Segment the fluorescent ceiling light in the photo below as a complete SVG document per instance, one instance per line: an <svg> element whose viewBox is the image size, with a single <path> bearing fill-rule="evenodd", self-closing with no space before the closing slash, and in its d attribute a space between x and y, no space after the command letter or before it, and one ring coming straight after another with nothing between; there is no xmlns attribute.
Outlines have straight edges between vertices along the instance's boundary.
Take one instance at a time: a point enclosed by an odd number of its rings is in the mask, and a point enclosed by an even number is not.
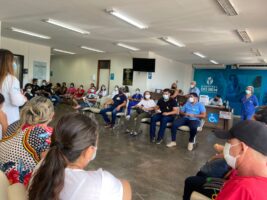
<svg viewBox="0 0 267 200"><path fill-rule="evenodd" d="M217 1L223 9L228 16L234 16L238 15L238 13L234 7L230 0L217 0Z"/></svg>
<svg viewBox="0 0 267 200"><path fill-rule="evenodd" d="M106 9L106 13L107 12L112 15L117 17L118 18L119 18L124 21L140 29L144 29L148 28L148 27L140 22L139 22L134 19L130 18L119 12L114 10L115 9Z"/></svg>
<svg viewBox="0 0 267 200"><path fill-rule="evenodd" d="M205 58L206 56L198 52L193 52L193 54L202 58Z"/></svg>
<svg viewBox="0 0 267 200"><path fill-rule="evenodd" d="M185 44L182 43L170 37L162 37L161 39L170 44L180 47L185 47Z"/></svg>
<svg viewBox="0 0 267 200"><path fill-rule="evenodd" d="M53 51L60 52L60 53L64 53L74 55L76 53L72 52L71 52L59 49L53 49Z"/></svg>
<svg viewBox="0 0 267 200"><path fill-rule="evenodd" d="M17 28L11 27L11 29L12 31L28 35L44 39L51 39L51 37L47 36L32 32Z"/></svg>
<svg viewBox="0 0 267 200"><path fill-rule="evenodd" d="M220 64L218 62L214 60L210 60L211 63L216 64Z"/></svg>
<svg viewBox="0 0 267 200"><path fill-rule="evenodd" d="M256 56L261 56L261 51L260 53L259 49L256 49L252 48L250 49L252 53Z"/></svg>
<svg viewBox="0 0 267 200"><path fill-rule="evenodd" d="M238 35L241 39L243 42L247 43L251 43L252 41L252 40L247 31L245 30L236 30L236 31Z"/></svg>
<svg viewBox="0 0 267 200"><path fill-rule="evenodd" d="M96 52L103 53L104 53L104 51L92 48L85 46L81 46L82 49L84 49Z"/></svg>
<svg viewBox="0 0 267 200"><path fill-rule="evenodd" d="M121 43L118 43L115 45L125 48L135 51L141 50L135 47L131 46Z"/></svg>
<svg viewBox="0 0 267 200"><path fill-rule="evenodd" d="M86 31L81 29L65 23L52 19L46 19L48 20L43 20L46 22L60 27L65 28L69 30L70 30L83 34L90 34L90 32Z"/></svg>

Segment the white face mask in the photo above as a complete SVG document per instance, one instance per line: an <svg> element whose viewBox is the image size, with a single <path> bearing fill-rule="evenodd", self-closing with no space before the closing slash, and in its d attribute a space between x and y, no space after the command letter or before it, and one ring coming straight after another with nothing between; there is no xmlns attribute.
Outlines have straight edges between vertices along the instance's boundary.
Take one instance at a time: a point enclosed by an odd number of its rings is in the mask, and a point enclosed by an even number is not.
<svg viewBox="0 0 267 200"><path fill-rule="evenodd" d="M163 96L164 100L168 100L169 99L169 95L165 94Z"/></svg>
<svg viewBox="0 0 267 200"><path fill-rule="evenodd" d="M44 82L41 84L44 86L47 84Z"/></svg>
<svg viewBox="0 0 267 200"><path fill-rule="evenodd" d="M194 102L194 98L193 97L189 97L189 102L192 103Z"/></svg>
<svg viewBox="0 0 267 200"><path fill-rule="evenodd" d="M80 87L80 90L84 89L82 88L84 87Z"/></svg>
<svg viewBox="0 0 267 200"><path fill-rule="evenodd" d="M239 143L232 145L230 143L226 142L224 148L223 152L224 156L224 158L226 161L226 162L231 168L236 169L236 164L237 158L240 156L233 157L235 156L230 155L230 151L231 147L241 144Z"/></svg>
<svg viewBox="0 0 267 200"><path fill-rule="evenodd" d="M139 94L141 92L137 90L136 89L136 94Z"/></svg>
<svg viewBox="0 0 267 200"><path fill-rule="evenodd" d="M194 88L196 86L192 84L191 83L190 88Z"/></svg>
<svg viewBox="0 0 267 200"><path fill-rule="evenodd" d="M93 89L91 89L91 92L94 93L96 91Z"/></svg>
<svg viewBox="0 0 267 200"><path fill-rule="evenodd" d="M145 95L145 97L146 99L150 99L151 95L147 94L149 95Z"/></svg>
<svg viewBox="0 0 267 200"><path fill-rule="evenodd" d="M251 91L250 90L246 90L246 94L251 94Z"/></svg>
<svg viewBox="0 0 267 200"><path fill-rule="evenodd" d="M30 93L32 89L27 89L27 92Z"/></svg>
<svg viewBox="0 0 267 200"><path fill-rule="evenodd" d="M95 159L96 158L97 148L98 147L95 147L95 151L91 159L91 161Z"/></svg>
<svg viewBox="0 0 267 200"><path fill-rule="evenodd" d="M118 91L118 88L117 87L113 90Z"/></svg>

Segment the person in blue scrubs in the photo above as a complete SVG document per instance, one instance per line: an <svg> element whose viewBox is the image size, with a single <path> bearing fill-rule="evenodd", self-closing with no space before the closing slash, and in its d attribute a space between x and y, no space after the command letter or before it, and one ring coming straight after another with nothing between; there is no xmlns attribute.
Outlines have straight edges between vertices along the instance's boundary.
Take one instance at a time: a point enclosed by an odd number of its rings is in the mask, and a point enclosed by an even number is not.
<svg viewBox="0 0 267 200"><path fill-rule="evenodd" d="M195 137L197 133L197 129L200 125L200 119L205 118L206 116L206 111L205 106L201 103L198 102L198 95L195 93L190 93L189 96L187 103L181 108L180 113L183 117L179 118L174 121L171 130L172 136L172 140L168 145L167 143L167 147L172 147L176 146L176 136L177 128L184 125L188 126L190 130L190 134L188 146L188 150L192 152L193 148Z"/></svg>
<svg viewBox="0 0 267 200"><path fill-rule="evenodd" d="M253 94L254 92L254 87L252 86L247 86L246 90L246 94L241 100L242 107L241 108L241 119L244 120L251 120L255 112L255 108L259 105L257 97Z"/></svg>
<svg viewBox="0 0 267 200"><path fill-rule="evenodd" d="M129 101L127 109L127 114L126 119L130 119L130 116L132 107L136 106L141 100L143 97L141 93L140 94L140 90L141 89L137 88L134 95L130 97L129 96Z"/></svg>

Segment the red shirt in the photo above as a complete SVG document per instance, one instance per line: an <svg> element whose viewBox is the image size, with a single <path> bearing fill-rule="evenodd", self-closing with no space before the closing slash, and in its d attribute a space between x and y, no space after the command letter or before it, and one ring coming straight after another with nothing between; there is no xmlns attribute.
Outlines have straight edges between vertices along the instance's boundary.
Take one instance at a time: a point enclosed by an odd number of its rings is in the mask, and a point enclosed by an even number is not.
<svg viewBox="0 0 267 200"><path fill-rule="evenodd" d="M82 97L85 91L86 90L78 88L76 92L75 96L79 98Z"/></svg>
<svg viewBox="0 0 267 200"><path fill-rule="evenodd" d="M70 87L69 89L68 87L67 94L75 94L76 90L74 87Z"/></svg>
<svg viewBox="0 0 267 200"><path fill-rule="evenodd" d="M263 177L258 177L238 176L234 176L226 182L221 191L216 199L217 200L266 200L267 198L267 178Z"/></svg>

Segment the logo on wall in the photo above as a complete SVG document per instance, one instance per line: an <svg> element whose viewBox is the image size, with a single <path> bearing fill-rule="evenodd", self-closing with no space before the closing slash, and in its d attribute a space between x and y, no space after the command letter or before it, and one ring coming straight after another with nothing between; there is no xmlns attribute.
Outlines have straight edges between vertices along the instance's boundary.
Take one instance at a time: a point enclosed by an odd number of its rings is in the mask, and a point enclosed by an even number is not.
<svg viewBox="0 0 267 200"><path fill-rule="evenodd" d="M213 78L212 77L208 77L207 79L207 83L208 85L212 85L213 83Z"/></svg>

